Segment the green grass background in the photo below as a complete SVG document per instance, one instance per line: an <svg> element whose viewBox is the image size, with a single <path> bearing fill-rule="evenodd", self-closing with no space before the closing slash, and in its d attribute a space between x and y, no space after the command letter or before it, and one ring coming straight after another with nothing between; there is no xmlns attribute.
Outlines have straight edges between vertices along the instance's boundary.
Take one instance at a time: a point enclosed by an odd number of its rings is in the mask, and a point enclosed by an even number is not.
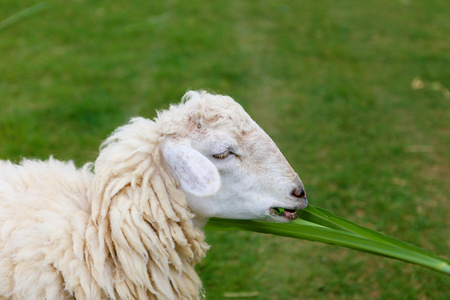
<svg viewBox="0 0 450 300"><path fill-rule="evenodd" d="M46 159L51 155L63 160L72 159L79 165L95 160L100 142L115 128L137 115L153 118L156 110L178 101L187 89L203 89L233 96L272 137L305 183L310 202L360 224L422 247L441 256L450 257L450 95L450 4L449 0L341 1L232 0L226 1L122 1L85 0L47 1L33 14L16 21L10 17L40 2L28 0L1 0L0 5L0 74L0 158L18 161L24 156ZM203 280L208 299L227 299L235 295L245 299L449 299L449 277L423 268L334 246L244 232L207 232L207 240L213 246L197 269Z"/></svg>

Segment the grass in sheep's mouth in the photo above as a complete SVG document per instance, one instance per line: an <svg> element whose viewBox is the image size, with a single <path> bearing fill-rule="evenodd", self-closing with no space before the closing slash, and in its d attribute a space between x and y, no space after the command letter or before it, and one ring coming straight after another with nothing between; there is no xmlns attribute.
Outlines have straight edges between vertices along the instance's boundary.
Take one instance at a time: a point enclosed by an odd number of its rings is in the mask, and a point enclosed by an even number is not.
<svg viewBox="0 0 450 300"><path fill-rule="evenodd" d="M276 213L274 214L281 215L284 213L284 210L285 212L284 208L278 207L272 207L274 208L270 208Z"/></svg>
<svg viewBox="0 0 450 300"><path fill-rule="evenodd" d="M298 216L297 211L295 210L287 209L279 207L272 207L270 210L276 215L287 219L289 220L293 220L297 218Z"/></svg>
<svg viewBox="0 0 450 300"><path fill-rule="evenodd" d="M234 220L211 218L205 229L216 230L221 230L236 229L276 235L337 245L377 255L384 256L416 264L450 275L450 261L446 259L434 255L422 249L412 245L353 223L343 218L337 217L333 214L323 209L312 207L310 204L307 208L297 211L292 211L278 207L271 208L277 215L292 219L292 223L271 223L259 221L241 220ZM293 220L294 215L301 217L296 220Z"/></svg>

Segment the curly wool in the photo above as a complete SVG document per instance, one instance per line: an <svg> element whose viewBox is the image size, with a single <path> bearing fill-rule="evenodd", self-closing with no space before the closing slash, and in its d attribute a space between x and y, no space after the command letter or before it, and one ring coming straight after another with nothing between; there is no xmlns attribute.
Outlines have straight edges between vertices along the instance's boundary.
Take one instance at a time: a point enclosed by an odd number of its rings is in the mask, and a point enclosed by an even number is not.
<svg viewBox="0 0 450 300"><path fill-rule="evenodd" d="M204 233L192 224L193 215L189 212L184 194L178 190L174 181L162 167L157 144L159 137L154 122L141 118L134 118L130 124L120 128L104 142L100 155L95 164L96 177L94 179L91 199L97 199L92 204L92 223L87 232L89 239L98 237L98 249L106 256L110 256L114 266L105 266L102 259L96 259L97 251L87 253L92 259L89 264L102 275L106 267L112 270L117 296L123 299L131 297L142 299L146 297L148 292L163 299L197 298L201 282L193 267L197 263L204 257L208 247L204 241ZM105 283L109 282L107 277Z"/></svg>
<svg viewBox="0 0 450 300"><path fill-rule="evenodd" d="M194 226L185 196L177 187L173 179L162 166L158 146L161 135L155 122L141 118L135 118L128 124L115 131L105 142L95 163L87 165L78 171L71 162L64 163L51 158L47 161L23 160L20 165L0 161L0 296L18 299L123 299L198 299L201 288L201 282L193 267L204 257L208 248L202 230Z"/></svg>

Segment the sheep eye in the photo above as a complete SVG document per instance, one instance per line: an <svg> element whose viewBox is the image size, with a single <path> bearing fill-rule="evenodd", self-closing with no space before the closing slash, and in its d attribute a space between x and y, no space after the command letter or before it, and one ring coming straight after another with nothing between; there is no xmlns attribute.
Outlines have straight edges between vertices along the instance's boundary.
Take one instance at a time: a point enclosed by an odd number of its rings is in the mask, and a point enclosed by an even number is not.
<svg viewBox="0 0 450 300"><path fill-rule="evenodd" d="M221 153L215 154L212 156L217 159L224 159L228 157L231 153L231 151L227 150Z"/></svg>

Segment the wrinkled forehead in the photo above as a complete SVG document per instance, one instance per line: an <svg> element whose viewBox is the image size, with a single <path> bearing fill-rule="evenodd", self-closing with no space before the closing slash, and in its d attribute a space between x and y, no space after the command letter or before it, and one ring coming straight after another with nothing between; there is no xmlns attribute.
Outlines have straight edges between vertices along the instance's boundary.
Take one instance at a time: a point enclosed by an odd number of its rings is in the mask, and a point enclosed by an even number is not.
<svg viewBox="0 0 450 300"><path fill-rule="evenodd" d="M172 105L169 110L158 113L157 123L159 123L160 130L163 135L186 135L198 132L204 134L210 132L220 132L238 137L243 134L247 134L259 128L256 124L240 105L229 96L215 95L203 92L188 92L183 98L183 102L177 105Z"/></svg>
<svg viewBox="0 0 450 300"><path fill-rule="evenodd" d="M254 129L255 125L252 119L245 111L240 104L234 101L231 97L218 95L204 94L200 97L195 97L186 102L186 105L191 107L191 112L189 121L195 124L197 128L206 127L204 128L221 129L225 131L236 132L242 132L251 131Z"/></svg>
<svg viewBox="0 0 450 300"><path fill-rule="evenodd" d="M200 137L208 140L223 141L225 144L233 139L236 141L239 146L251 152L262 152L271 151L276 147L270 138L249 115L243 108L243 107L228 96L206 94L200 99L191 99L192 103L186 103L192 105L192 118L188 121L191 125L187 127L194 129L193 131L199 133Z"/></svg>

